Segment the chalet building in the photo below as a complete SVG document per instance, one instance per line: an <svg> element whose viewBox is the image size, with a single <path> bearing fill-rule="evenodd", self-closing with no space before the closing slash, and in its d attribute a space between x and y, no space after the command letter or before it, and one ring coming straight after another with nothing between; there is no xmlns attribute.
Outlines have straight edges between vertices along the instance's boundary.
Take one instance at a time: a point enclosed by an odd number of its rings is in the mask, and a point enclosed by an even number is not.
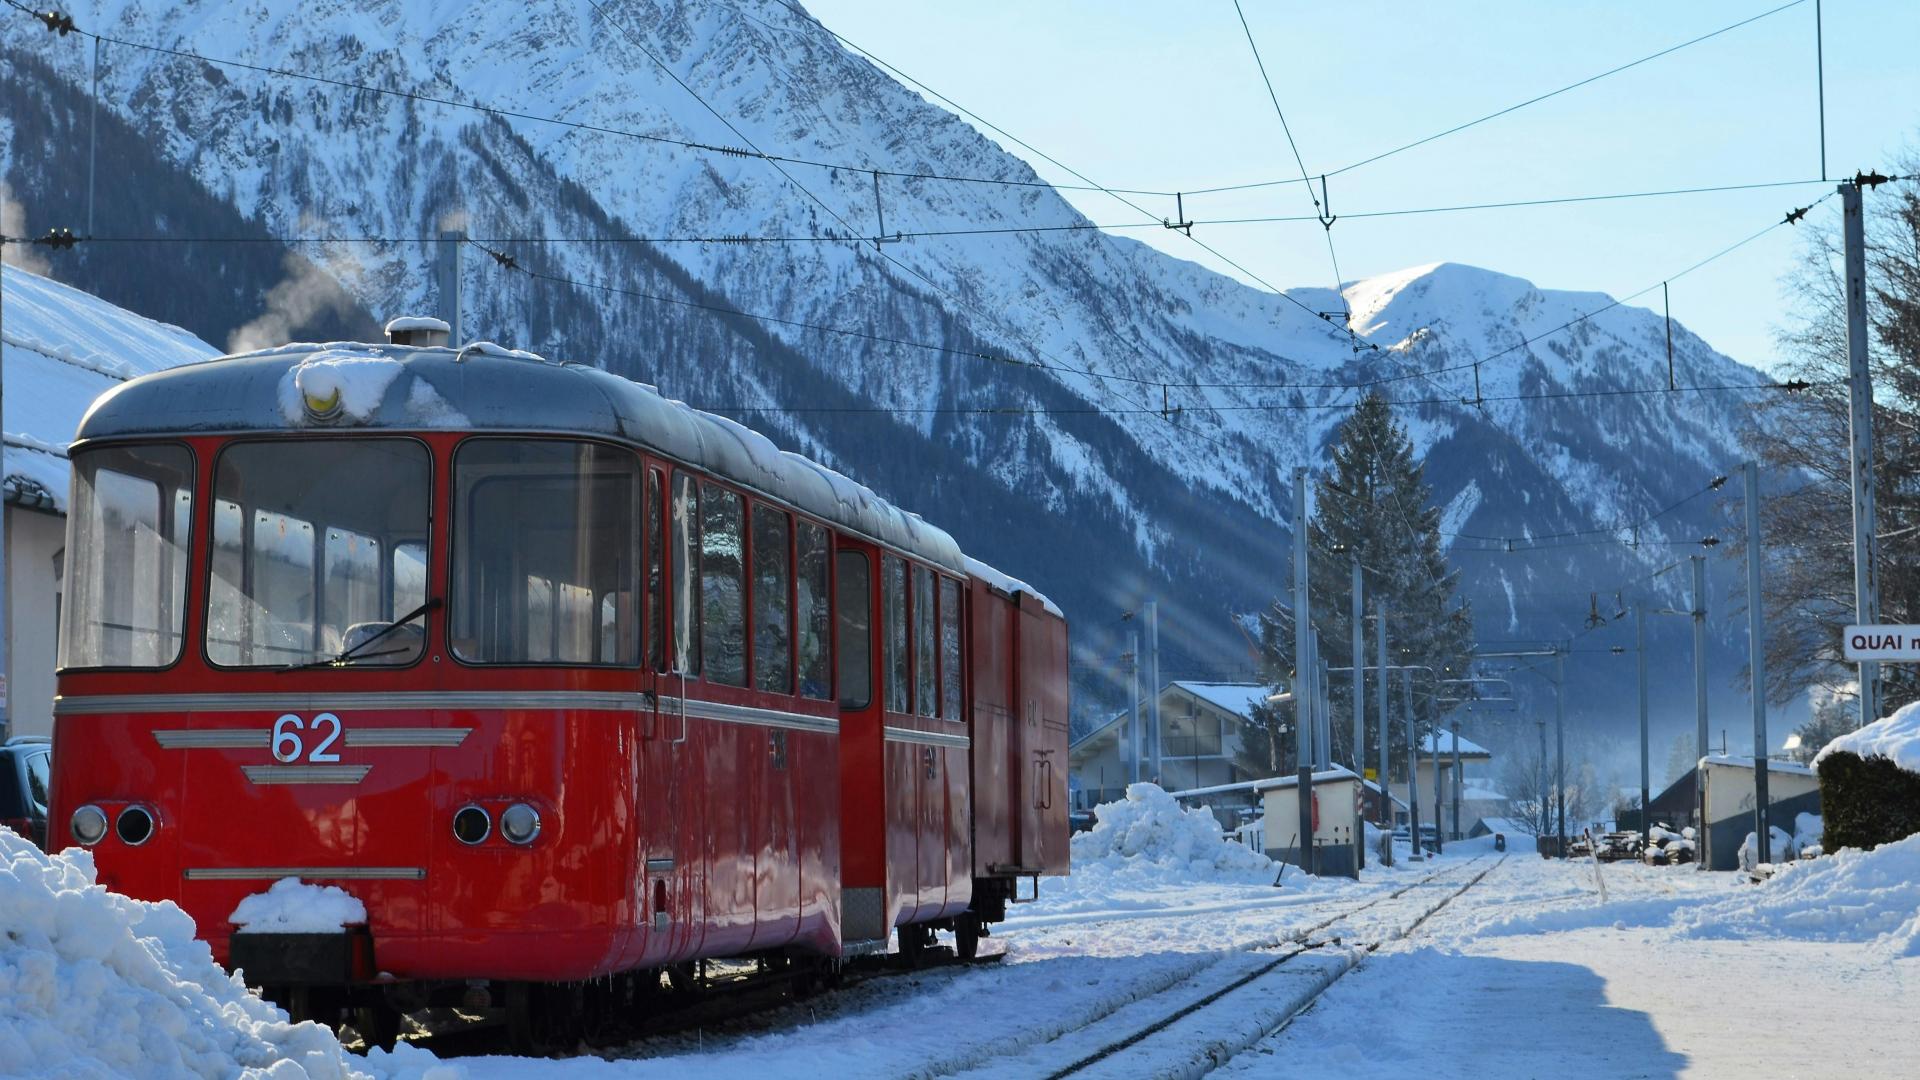
<svg viewBox="0 0 1920 1080"><path fill-rule="evenodd" d="M1144 753L1141 780L1157 780L1163 788L1173 791L1232 784L1251 778L1234 763L1255 709L1274 690L1259 684L1177 681L1167 684L1159 693L1161 770L1155 777ZM1075 809L1085 809L1122 798L1130 777L1130 748L1126 745L1131 712L1124 710L1071 744L1069 782ZM1144 730L1148 719L1143 703L1140 720Z"/></svg>

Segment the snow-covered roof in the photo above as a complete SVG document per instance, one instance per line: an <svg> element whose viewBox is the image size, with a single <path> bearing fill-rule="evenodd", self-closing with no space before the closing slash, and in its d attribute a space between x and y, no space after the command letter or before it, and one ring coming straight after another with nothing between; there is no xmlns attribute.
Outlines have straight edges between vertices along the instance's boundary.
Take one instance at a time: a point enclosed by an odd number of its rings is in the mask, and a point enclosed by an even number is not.
<svg viewBox="0 0 1920 1080"><path fill-rule="evenodd" d="M1162 696L1176 689L1242 719L1253 719L1252 708L1266 700L1273 692L1272 688L1260 684L1238 683L1217 683L1176 680L1167 684L1161 691ZM1130 715L1130 710L1122 709L1098 726L1072 742L1076 748L1113 730Z"/></svg>
<svg viewBox="0 0 1920 1080"><path fill-rule="evenodd" d="M874 491L814 461L779 449L762 435L727 418L696 410L649 387L588 365L544 362L530 355L471 345L463 349L340 342L295 344L152 373L122 384L96 400L80 422L80 440L137 435L386 428L412 430L437 427L603 437L633 444L770 496L847 530L962 574L971 572L955 541L944 531L882 499ZM332 406L310 413L316 402Z"/></svg>
<svg viewBox="0 0 1920 1080"><path fill-rule="evenodd" d="M1902 707L1890 715L1833 740L1818 753L1813 761L1815 768L1831 754L1843 751L1850 752L1862 758L1876 756L1885 757L1904 770L1920 773L1920 701Z"/></svg>
<svg viewBox="0 0 1920 1080"><path fill-rule="evenodd" d="M1184 798L1241 791L1258 792L1274 789L1297 787L1299 782L1297 774L1277 777L1196 788L1171 793L1177 798ZM1312 777L1314 783L1360 778L1345 766L1336 765L1329 769L1313 772ZM1378 790L1375 784L1362 780L1366 786Z"/></svg>
<svg viewBox="0 0 1920 1080"><path fill-rule="evenodd" d="M1508 835L1533 836L1532 830L1520 821L1506 817L1480 817L1469 831L1470 833L1484 827L1488 833L1499 833Z"/></svg>
<svg viewBox="0 0 1920 1080"><path fill-rule="evenodd" d="M0 337L0 360L5 370L4 430L6 499L64 513L70 478L65 449L94 399L130 378L209 358L219 351L181 328L145 318L79 290L11 265L0 272L6 318Z"/></svg>
<svg viewBox="0 0 1920 1080"><path fill-rule="evenodd" d="M1754 767L1754 758L1750 755L1710 755L1701 759L1702 764L1750 769ZM1767 762L1767 768L1770 773L1784 773L1807 776L1815 775L1814 769L1807 765L1795 762L1769 758ZM1640 793L1638 788L1622 790L1636 796Z"/></svg>
<svg viewBox="0 0 1920 1080"><path fill-rule="evenodd" d="M1229 713L1252 720L1254 707L1264 703L1274 688L1261 684L1204 682L1177 680L1170 684Z"/></svg>
<svg viewBox="0 0 1920 1080"><path fill-rule="evenodd" d="M1420 744L1420 754L1428 756L1434 755L1437 744L1439 753L1450 759L1453 755L1455 735L1450 731L1442 730L1429 735ZM1461 736L1458 741L1461 758L1492 758L1491 752L1466 738Z"/></svg>

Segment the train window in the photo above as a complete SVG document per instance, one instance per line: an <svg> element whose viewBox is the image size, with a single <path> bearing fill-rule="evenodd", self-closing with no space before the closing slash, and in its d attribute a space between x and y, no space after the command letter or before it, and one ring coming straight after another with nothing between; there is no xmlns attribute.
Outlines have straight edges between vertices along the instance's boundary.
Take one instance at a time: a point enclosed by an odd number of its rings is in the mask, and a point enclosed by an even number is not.
<svg viewBox="0 0 1920 1080"><path fill-rule="evenodd" d="M647 562L648 663L656 671L666 671L665 654L667 598L666 583L663 567L664 547L662 505L662 475L660 469L649 469L647 473L645 520L645 554Z"/></svg>
<svg viewBox="0 0 1920 1080"><path fill-rule="evenodd" d="M955 579L941 577L940 585L941 716L949 720L963 720L962 682L963 678L960 621L960 590Z"/></svg>
<svg viewBox="0 0 1920 1080"><path fill-rule="evenodd" d="M752 559L754 570L752 605L755 628L753 652L754 684L758 690L789 695L793 691L790 579L789 520L785 513L767 505L755 505L752 514Z"/></svg>
<svg viewBox="0 0 1920 1080"><path fill-rule="evenodd" d="M909 632L907 608L907 568L902 559L889 555L883 557L882 603L883 608L885 689L884 704L887 711L904 713L911 711L909 663Z"/></svg>
<svg viewBox="0 0 1920 1080"><path fill-rule="evenodd" d="M913 600L912 604L915 698L916 710L920 716L932 717L937 713L936 630L933 577L926 568L916 565L912 569Z"/></svg>
<svg viewBox="0 0 1920 1080"><path fill-rule="evenodd" d="M799 640L799 685L801 695L826 700L831 697L831 618L828 600L828 533L824 527L802 520L797 529L797 587Z"/></svg>
<svg viewBox="0 0 1920 1080"><path fill-rule="evenodd" d="M871 601L870 567L867 558L858 551L838 551L835 558L835 594L838 617L837 668L840 705L844 710L866 709L871 701L872 670Z"/></svg>
<svg viewBox="0 0 1920 1080"><path fill-rule="evenodd" d="M638 664L639 655L631 605L614 604L612 627L604 627L598 597L630 594L635 587L639 502L639 469L635 455L622 449L569 439L469 439L457 450L454 463L455 519L452 588L453 648L459 659L477 663Z"/></svg>
<svg viewBox="0 0 1920 1080"><path fill-rule="evenodd" d="M67 568L71 578L65 591L59 666L65 668L112 667L164 668L178 658L183 631L185 584L192 510L193 458L184 447L167 445L89 449L73 456L74 494L69 523Z"/></svg>
<svg viewBox="0 0 1920 1080"><path fill-rule="evenodd" d="M746 626L745 527L742 498L729 490L710 483L701 485L701 565L702 647L705 677L710 680L733 686L747 686Z"/></svg>
<svg viewBox="0 0 1920 1080"><path fill-rule="evenodd" d="M331 438L234 443L222 452L214 469L214 511L205 650L210 663L232 667L275 667L328 659L355 648L354 665L410 664L422 655L424 636L418 622L374 640L395 619L419 607L406 591L413 587L424 597L424 549L417 544L428 528L431 467L427 449L415 440L388 438ZM401 583L393 553L398 537L408 538L417 567L412 586Z"/></svg>
<svg viewBox="0 0 1920 1080"><path fill-rule="evenodd" d="M684 676L697 676L702 669L701 630L700 577L696 570L696 555L700 548L700 511L698 486L690 474L676 473L673 481L671 566L673 597L674 659L672 670Z"/></svg>

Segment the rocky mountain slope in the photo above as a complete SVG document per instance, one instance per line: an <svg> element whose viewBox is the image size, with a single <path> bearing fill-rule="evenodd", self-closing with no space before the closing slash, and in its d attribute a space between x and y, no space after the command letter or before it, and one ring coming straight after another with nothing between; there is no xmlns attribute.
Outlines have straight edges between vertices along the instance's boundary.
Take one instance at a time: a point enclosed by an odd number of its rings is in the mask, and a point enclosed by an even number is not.
<svg viewBox="0 0 1920 1080"><path fill-rule="evenodd" d="M565 0L510 12L468 0L144 4L101 0L74 6L75 22L124 41L394 90L381 94L117 44L101 48L100 111L137 143L100 159L95 232L149 241L97 245L69 265L110 283L108 298L237 346L442 305L431 238L456 225L520 269L464 248L461 309L466 334L602 365L752 424L947 525L970 551L1046 588L1075 618L1094 669L1117 650L1113 617L1148 594L1168 605L1163 673L1229 675L1246 657L1229 615L1265 604L1283 588L1290 471L1312 464L1362 382L1400 400L1451 530L1482 536L1543 536L1642 518L1729 469L1741 412L1735 395L1623 393L1667 385L1664 323L1655 313L1621 306L1551 334L1547 332L1610 301L1448 263L1360 281L1344 289L1365 349L1310 312L1342 306L1325 288L1276 297L1116 234L1090 230L921 237L874 245L880 210L889 233L1087 224L1018 157L845 49L796 9L775 0ZM0 40L25 118L0 123L17 216L34 232L83 217L89 46L15 16L0 19ZM1460 555L1484 638L1559 636L1580 625L1589 591L1663 567L1712 526L1712 500L1694 500L1641 533L1639 544ZM250 287L262 310L199 322L153 305L182 257ZM1676 326L1681 383L1745 383L1762 379ZM135 194L147 174L196 189L222 209L181 213ZM867 238L761 243L698 242L726 236ZM776 163L722 150L749 143L786 160ZM924 175L1002 178L1028 186L969 184ZM1614 392L1600 399L1516 398L1572 391ZM244 235L253 243L184 243L179 238ZM1663 651L1663 670L1684 674L1685 652ZM518 117L428 101L480 102ZM1677 601L1684 574L1656 580ZM311 238L280 250L263 238ZM1679 619L1659 631L1685 641Z"/></svg>

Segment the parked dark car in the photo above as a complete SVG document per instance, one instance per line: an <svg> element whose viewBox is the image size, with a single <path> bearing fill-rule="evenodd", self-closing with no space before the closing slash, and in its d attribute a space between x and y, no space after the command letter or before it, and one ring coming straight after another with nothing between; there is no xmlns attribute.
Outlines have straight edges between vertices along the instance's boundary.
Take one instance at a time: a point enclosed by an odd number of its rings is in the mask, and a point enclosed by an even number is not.
<svg viewBox="0 0 1920 1080"><path fill-rule="evenodd" d="M50 740L43 736L17 736L0 745L0 825L27 836L44 849L47 843L47 822L50 780Z"/></svg>

